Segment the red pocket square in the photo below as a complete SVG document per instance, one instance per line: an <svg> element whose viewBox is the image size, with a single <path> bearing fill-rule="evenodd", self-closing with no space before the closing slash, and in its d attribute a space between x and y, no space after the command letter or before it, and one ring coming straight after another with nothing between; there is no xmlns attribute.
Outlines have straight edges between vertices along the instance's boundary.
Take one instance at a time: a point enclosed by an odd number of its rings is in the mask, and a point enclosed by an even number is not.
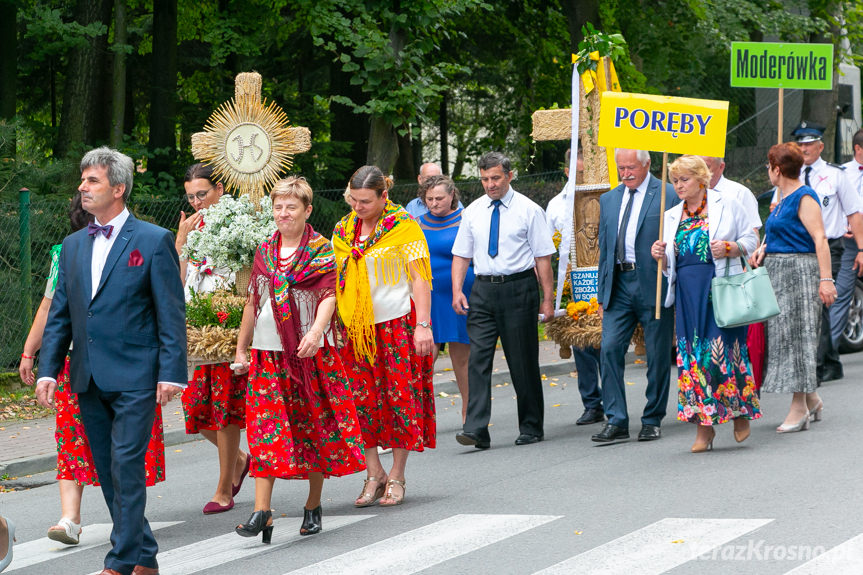
<svg viewBox="0 0 863 575"><path fill-rule="evenodd" d="M144 261L142 256L139 250L135 249L130 255L128 262L128 267L134 267L143 265Z"/></svg>

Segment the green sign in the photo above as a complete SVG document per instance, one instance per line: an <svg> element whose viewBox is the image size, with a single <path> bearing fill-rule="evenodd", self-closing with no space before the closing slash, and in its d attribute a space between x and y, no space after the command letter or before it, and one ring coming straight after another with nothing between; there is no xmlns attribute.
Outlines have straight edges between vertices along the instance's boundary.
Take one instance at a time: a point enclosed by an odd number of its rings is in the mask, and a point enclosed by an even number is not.
<svg viewBox="0 0 863 575"><path fill-rule="evenodd" d="M745 42L733 42L731 50L731 87L787 88L832 90L833 70L833 44L801 44Z"/></svg>

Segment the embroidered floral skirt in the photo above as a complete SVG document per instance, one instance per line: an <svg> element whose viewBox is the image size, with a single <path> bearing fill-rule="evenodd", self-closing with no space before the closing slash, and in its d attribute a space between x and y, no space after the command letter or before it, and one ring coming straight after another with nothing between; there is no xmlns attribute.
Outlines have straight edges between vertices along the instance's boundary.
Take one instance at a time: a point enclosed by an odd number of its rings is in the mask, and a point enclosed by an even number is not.
<svg viewBox="0 0 863 575"><path fill-rule="evenodd" d="M64 368L58 378L58 388L54 395L56 409L55 422L55 437L57 445L57 480L73 480L79 485L99 485L96 469L81 417L77 395L70 390L69 373L69 360L67 356ZM151 486L165 480L165 457L161 406L157 404L151 436L146 455L146 485Z"/></svg>
<svg viewBox="0 0 863 575"><path fill-rule="evenodd" d="M311 375L312 387L311 397L303 390L293 383L282 363L281 352L252 349L246 401L246 424L247 438L252 459L250 475L254 477L274 477L286 479L305 479L310 472L322 472L325 477L349 475L365 469L364 449L357 415L346 374L337 351L326 344L314 357L314 369Z"/></svg>
<svg viewBox="0 0 863 575"><path fill-rule="evenodd" d="M220 430L229 425L245 426L245 397L247 385L247 375L235 375L227 363L200 365L195 368L193 379L188 384L182 395L182 400L187 434L194 434L204 430Z"/></svg>
<svg viewBox="0 0 863 575"><path fill-rule="evenodd" d="M734 418L758 419L761 413L750 364L746 342L747 327L723 329L716 326L710 294L710 287L715 268L713 262L679 266L676 288L676 317L678 381L678 420L706 425L722 424Z"/></svg>
<svg viewBox="0 0 863 575"><path fill-rule="evenodd" d="M415 316L413 310L407 315L375 325L376 341L376 356L373 363L366 361L357 361L350 341L342 348L366 447L402 448L414 451L423 451L425 447L434 448L436 443L436 422L432 373L432 355L420 356L416 354L414 344Z"/></svg>

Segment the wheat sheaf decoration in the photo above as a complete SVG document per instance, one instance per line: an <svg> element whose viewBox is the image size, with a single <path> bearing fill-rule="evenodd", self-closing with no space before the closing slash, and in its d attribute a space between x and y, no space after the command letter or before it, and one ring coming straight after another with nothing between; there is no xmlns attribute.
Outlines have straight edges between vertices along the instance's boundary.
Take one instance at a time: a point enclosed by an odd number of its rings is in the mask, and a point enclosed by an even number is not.
<svg viewBox="0 0 863 575"><path fill-rule="evenodd" d="M257 72L239 74L235 81L235 97L224 103L210 116L203 131L192 135L192 152L195 158L213 167L215 177L237 195L247 194L256 204L280 177L281 173L289 170L292 165L293 157L310 149L311 143L309 128L291 126L286 114L275 102L267 102L261 99L262 78Z"/></svg>

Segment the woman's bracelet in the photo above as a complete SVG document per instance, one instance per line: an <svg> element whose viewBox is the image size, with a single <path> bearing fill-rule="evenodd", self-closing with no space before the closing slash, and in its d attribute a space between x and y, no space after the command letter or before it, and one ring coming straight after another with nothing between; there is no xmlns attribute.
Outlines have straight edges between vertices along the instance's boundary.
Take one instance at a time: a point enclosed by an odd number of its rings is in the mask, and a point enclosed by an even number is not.
<svg viewBox="0 0 863 575"><path fill-rule="evenodd" d="M27 359L34 360L35 358L35 356L26 355L25 353L22 353L21 356L22 359Z"/></svg>
<svg viewBox="0 0 863 575"><path fill-rule="evenodd" d="M835 280L831 277L826 277L828 278L820 278L820 282L831 282L835 284Z"/></svg>

